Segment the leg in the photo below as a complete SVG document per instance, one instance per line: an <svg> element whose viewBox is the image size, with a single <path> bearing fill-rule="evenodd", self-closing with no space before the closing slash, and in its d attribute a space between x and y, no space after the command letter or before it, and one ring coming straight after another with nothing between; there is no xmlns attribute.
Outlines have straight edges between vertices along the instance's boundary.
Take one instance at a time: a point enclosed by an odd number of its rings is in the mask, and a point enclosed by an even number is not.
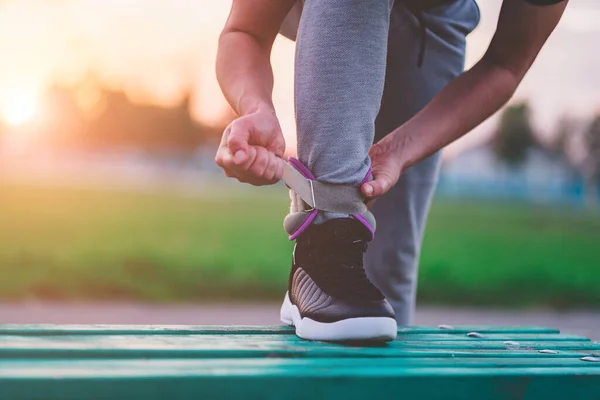
<svg viewBox="0 0 600 400"><path fill-rule="evenodd" d="M335 184L358 185L368 172L370 165L368 154L375 132L374 122L379 110L384 83L389 21L393 0L306 0L297 39L295 91L299 159L318 180ZM319 215L320 222L333 217L348 215Z"/></svg>
<svg viewBox="0 0 600 400"><path fill-rule="evenodd" d="M295 326L296 334L304 339L325 340L393 340L398 334L392 308L378 289L367 279L363 266L363 258L367 243L372 239L373 220L368 221L363 214L373 217L362 202L358 186L368 173L370 166L368 154L375 134L375 123L383 92L389 23L393 0L306 0L297 39L296 72L296 104L299 159L307 168L292 161L298 173L318 182L303 187L304 197L298 200L299 190L292 190L292 211L284 223L291 239L296 239L288 290L281 311L281 321ZM318 185L327 186L330 195L335 188L353 186L346 193L352 194L360 207L360 212L344 214L349 208L330 208L328 213L313 210L307 211L301 202L314 200ZM311 224L316 215L317 223ZM299 182L307 182L300 177Z"/></svg>
<svg viewBox="0 0 600 400"><path fill-rule="evenodd" d="M440 90L464 70L465 37L478 24L479 12L475 0L452 0L444 5L420 11L426 29L424 64L419 69L418 62L422 35L419 23L413 12L406 7L404 2L397 2L392 12L385 86L380 113L376 122L376 137L380 138L409 119L428 103ZM408 170L392 190L376 202L372 210L378 222L378 232L366 255L366 267L369 277L384 294L395 310L397 322L401 325L412 324L415 305L418 262L425 222L438 175L440 155L436 154Z"/></svg>

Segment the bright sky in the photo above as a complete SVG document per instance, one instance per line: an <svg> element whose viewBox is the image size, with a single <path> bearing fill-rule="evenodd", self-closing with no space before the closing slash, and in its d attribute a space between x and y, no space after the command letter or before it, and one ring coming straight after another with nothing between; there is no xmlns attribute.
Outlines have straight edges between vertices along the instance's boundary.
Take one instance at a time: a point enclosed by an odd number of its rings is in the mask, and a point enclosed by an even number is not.
<svg viewBox="0 0 600 400"><path fill-rule="evenodd" d="M208 122L217 120L222 114L225 105L214 76L214 63L218 33L226 18L230 4L227 0L6 0L0 3L0 51L5 61L0 64L0 117L14 125L25 123L43 111L43 105L38 104L38 95L56 79L72 81L91 71L112 87L122 88L135 100L169 105L179 101L187 88L192 87L194 91L193 113ZM580 116L589 116L600 107L600 54L598 42L600 31L600 4L595 0L572 0L566 15L518 92L517 99L528 99L533 103L536 123L543 133L548 134L554 122L562 113L567 112ZM294 145L293 94L293 42L280 38L275 45L273 57L276 78L275 101L289 145ZM493 33L501 0L479 0L483 16L481 25L469 38L468 65L472 65L482 54ZM462 145L481 139L481 134L476 133ZM478 131L489 131L489 124Z"/></svg>

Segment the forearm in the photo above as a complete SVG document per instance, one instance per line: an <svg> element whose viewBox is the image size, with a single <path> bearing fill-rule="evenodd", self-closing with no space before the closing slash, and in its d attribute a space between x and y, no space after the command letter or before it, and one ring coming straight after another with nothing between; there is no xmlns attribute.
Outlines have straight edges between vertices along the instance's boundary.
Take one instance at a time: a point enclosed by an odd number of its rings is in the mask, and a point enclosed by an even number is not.
<svg viewBox="0 0 600 400"><path fill-rule="evenodd" d="M478 64L449 85L426 107L411 120L396 130L400 156L400 164L402 171L464 135L494 113L511 98L520 82L531 66L543 45L559 21L568 1L545 7L530 4L521 0L504 0L496 32L486 54Z"/></svg>
<svg viewBox="0 0 600 400"><path fill-rule="evenodd" d="M241 116L261 110L275 111L272 100L273 80L273 73L270 61L270 55L271 45L260 42L250 34L238 31L225 31L220 37L216 68L217 77L221 88L227 100L236 113Z"/></svg>
<svg viewBox="0 0 600 400"><path fill-rule="evenodd" d="M501 108L513 95L522 77L508 69L489 61L484 58L470 70L459 77L444 89L420 112L413 118L392 133L399 138L399 148L400 164L403 170L425 158L461 137L477 126Z"/></svg>

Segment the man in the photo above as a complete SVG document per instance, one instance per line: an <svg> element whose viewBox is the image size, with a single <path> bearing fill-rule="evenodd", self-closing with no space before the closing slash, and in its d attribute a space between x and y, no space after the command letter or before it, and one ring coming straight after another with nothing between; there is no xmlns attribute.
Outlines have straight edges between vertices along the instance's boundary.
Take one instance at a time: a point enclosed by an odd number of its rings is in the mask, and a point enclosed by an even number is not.
<svg viewBox="0 0 600 400"><path fill-rule="evenodd" d="M291 188L292 210L283 224L296 242L288 290L281 311L282 321L294 325L299 337L316 340L392 340L396 335L396 324L410 324L413 318L418 259L426 216L436 181L440 159L439 150L480 124L509 100L563 14L567 0L504 0L496 32L484 57L473 68L463 74L466 36L477 26L480 12L474 0L235 0L220 40L216 72L224 94L239 116L225 131L216 160L228 176L255 185L271 184L283 178ZM295 93L299 160L283 161L285 144L271 99L273 77L269 59L273 42L282 25L296 42ZM299 30L289 22L301 13ZM370 212L365 208L361 194L369 200ZM363 255L370 240L371 244L363 266Z"/></svg>

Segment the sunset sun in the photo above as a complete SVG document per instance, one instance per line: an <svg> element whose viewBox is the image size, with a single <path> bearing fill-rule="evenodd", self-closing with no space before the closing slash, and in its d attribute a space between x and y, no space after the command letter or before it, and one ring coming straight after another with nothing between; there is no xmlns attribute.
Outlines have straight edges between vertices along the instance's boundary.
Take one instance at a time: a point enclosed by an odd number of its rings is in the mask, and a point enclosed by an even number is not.
<svg viewBox="0 0 600 400"><path fill-rule="evenodd" d="M20 126L32 121L37 113L38 105L36 96L30 93L20 92L22 93L16 93L11 96L8 96L4 98L0 105L2 118L6 123L14 127Z"/></svg>

